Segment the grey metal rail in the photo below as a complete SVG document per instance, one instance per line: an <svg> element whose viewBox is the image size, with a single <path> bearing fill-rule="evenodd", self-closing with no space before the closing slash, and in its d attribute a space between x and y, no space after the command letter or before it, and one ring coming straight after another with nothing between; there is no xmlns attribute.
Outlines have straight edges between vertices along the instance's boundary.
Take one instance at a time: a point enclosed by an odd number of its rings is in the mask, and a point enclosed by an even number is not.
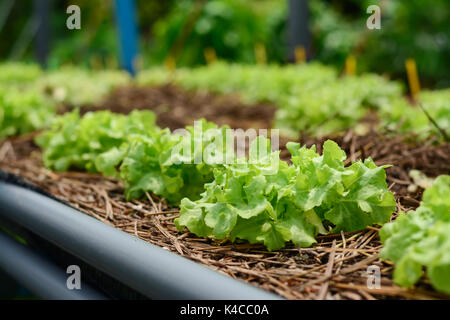
<svg viewBox="0 0 450 320"><path fill-rule="evenodd" d="M206 299L269 300L282 298L264 290L226 276L118 230L55 200L33 191L8 183L0 182L0 216L20 225L112 277L118 281L152 299Z"/></svg>
<svg viewBox="0 0 450 320"><path fill-rule="evenodd" d="M80 290L69 290L66 284L68 276L65 272L44 258L27 247L19 243L4 233L0 231L0 268L19 283L38 297L42 299L77 300L104 300L106 297L91 288L87 285L83 284Z"/></svg>

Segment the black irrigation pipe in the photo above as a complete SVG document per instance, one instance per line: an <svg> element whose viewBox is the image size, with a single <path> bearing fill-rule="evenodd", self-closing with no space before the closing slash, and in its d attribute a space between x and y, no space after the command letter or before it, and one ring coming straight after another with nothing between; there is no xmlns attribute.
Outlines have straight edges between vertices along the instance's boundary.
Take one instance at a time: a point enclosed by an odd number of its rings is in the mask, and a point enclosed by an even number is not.
<svg viewBox="0 0 450 320"><path fill-rule="evenodd" d="M0 217L10 221L34 233L63 250L80 259L123 284L152 299L197 299L202 300L211 299L262 300L281 299L280 297L239 280L228 277L206 267L139 239L103 223L71 207L37 192L10 183L0 182Z"/></svg>
<svg viewBox="0 0 450 320"><path fill-rule="evenodd" d="M67 286L68 275L60 268L48 261L48 259L36 253L25 245L21 244L0 230L0 267L3 271L22 285L39 298L44 299L79 300L104 300L106 297L84 283L79 290L69 290Z"/></svg>

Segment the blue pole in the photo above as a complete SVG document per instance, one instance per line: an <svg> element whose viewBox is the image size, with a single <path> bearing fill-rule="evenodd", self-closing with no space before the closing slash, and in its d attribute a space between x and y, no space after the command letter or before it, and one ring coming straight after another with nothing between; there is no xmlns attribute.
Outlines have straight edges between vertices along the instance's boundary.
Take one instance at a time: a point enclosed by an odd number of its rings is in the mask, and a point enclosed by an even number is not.
<svg viewBox="0 0 450 320"><path fill-rule="evenodd" d="M122 67L124 68L133 75L135 74L134 62L137 55L138 37L138 32L136 22L135 0L115 0L115 8L120 44L120 57Z"/></svg>

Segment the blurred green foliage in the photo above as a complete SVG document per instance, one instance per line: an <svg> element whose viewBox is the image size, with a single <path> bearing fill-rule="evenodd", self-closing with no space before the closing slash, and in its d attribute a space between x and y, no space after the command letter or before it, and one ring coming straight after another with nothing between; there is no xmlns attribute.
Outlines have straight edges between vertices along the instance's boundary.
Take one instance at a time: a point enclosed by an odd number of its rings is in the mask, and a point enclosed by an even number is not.
<svg viewBox="0 0 450 320"><path fill-rule="evenodd" d="M370 110L376 110L389 104L392 99L402 99L403 87L398 83L375 74L366 74L355 76L338 77L337 71L333 67L325 66L319 63L295 64L280 66L275 64L261 65L232 64L219 61L209 65L196 68L178 68L172 72L165 68L152 68L141 72L137 75L136 82L140 85L148 85L174 83L188 90L206 90L222 94L237 93L245 103L254 103L266 101L274 103L278 108L276 112L274 127L279 128L282 136L293 138L298 138L299 134L306 133L316 136L323 136L357 126L359 120ZM356 131L367 130L364 128L358 129Z"/></svg>
<svg viewBox="0 0 450 320"><path fill-rule="evenodd" d="M388 74L394 78L406 79L404 64L405 58L414 58L417 62L420 79L424 87L446 88L450 85L449 71L450 67L450 3L446 0L310 0L313 59L342 68L346 58L350 53L357 57L359 73L366 71ZM282 63L286 61L287 52L286 33L288 0L163 0L137 0L141 59L140 67L162 63L169 53L175 57L178 66L191 66L205 63L203 51L206 47L214 48L219 58L235 62L254 63L254 45L259 42L266 45L268 61ZM118 49L113 10L114 1L65 0L53 1L50 21L52 44L49 66L55 68L67 63L99 68L114 68L118 66L117 53ZM32 16L31 0L15 1L9 16L0 32L0 59L8 59L17 40ZM82 30L71 30L65 29L66 9L69 4L78 4L82 11ZM381 7L381 30L370 30L366 29L367 7L374 3ZM29 43L24 55L16 58L31 60L33 56L32 43Z"/></svg>
<svg viewBox="0 0 450 320"><path fill-rule="evenodd" d="M281 40L285 21L285 14L283 6L278 5L275 1L259 1L259 5L254 1L245 2L237 0L217 0L203 1L183 0L178 2L167 17L157 22L154 27L154 37L148 53L149 61L153 63L161 63L169 53L174 56L178 65L190 65L205 64L205 59L203 53L204 48L211 47L215 49L218 57L228 60L251 63L255 62L254 55L254 44L259 43L264 43L269 50L268 55L275 60L282 61L284 56L284 41ZM274 46L267 46L270 42L279 42ZM278 30L282 34L277 34Z"/></svg>
<svg viewBox="0 0 450 320"><path fill-rule="evenodd" d="M50 27L51 47L48 64L49 68L57 68L62 65L73 64L97 69L106 67L111 68L119 67L117 57L118 49L114 11L114 0L95 1L87 0L62 0L60 1L51 1ZM24 55L16 57L11 56L12 50L21 34L26 28L33 15L33 7L32 0L15 1L4 25L0 30L0 59L10 59L33 60L33 42L28 43ZM173 6L174 0L137 0L139 30L144 39L152 33L153 23L164 17ZM81 30L70 30L66 28L66 8L71 4L78 5L81 9ZM142 48L145 52L145 41ZM2 5L0 1L0 11Z"/></svg>
<svg viewBox="0 0 450 320"><path fill-rule="evenodd" d="M364 0L348 0L344 1L326 0L311 0L310 5L312 20L311 26L314 36L315 57L325 63L343 66L346 57L351 53L358 58L358 71L368 71L388 74L395 78L406 78L404 62L408 57L416 60L421 81L424 86L442 88L450 86L450 78L449 74L450 66L450 4L448 0L394 0L386 1ZM381 9L381 30L370 30L366 28L366 19L370 16L366 12L367 7L373 4L379 5Z"/></svg>
<svg viewBox="0 0 450 320"><path fill-rule="evenodd" d="M444 138L441 129L446 135L450 134L450 88L439 90L425 90L421 92L418 98L418 104L412 107L405 99L393 99L387 103L383 103L379 113L383 126L392 131L406 133L414 132L419 139L423 139L427 138L431 135L436 135ZM427 115L423 111L420 106L425 109L429 116L434 120L435 124L432 123Z"/></svg>
<svg viewBox="0 0 450 320"><path fill-rule="evenodd" d="M15 63L0 63L0 140L7 137L26 133L47 127L51 122L60 107L67 108L98 104L114 87L129 84L131 79L127 72L116 70L98 70L94 71L83 68L65 67L47 72L43 72L38 65L33 64Z"/></svg>

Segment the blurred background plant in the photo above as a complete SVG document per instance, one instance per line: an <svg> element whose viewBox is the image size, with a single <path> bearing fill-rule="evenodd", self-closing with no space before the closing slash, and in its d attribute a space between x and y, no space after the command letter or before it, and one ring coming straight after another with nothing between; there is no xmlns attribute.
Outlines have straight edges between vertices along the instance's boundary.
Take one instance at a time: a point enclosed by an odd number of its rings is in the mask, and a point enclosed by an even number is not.
<svg viewBox="0 0 450 320"><path fill-rule="evenodd" d="M368 71L387 74L395 78L406 78L404 62L408 57L416 60L422 84L427 87L445 88L450 85L449 71L450 67L450 3L446 0L431 1L427 0L382 0L378 1L368 0L310 0L310 7L312 19L311 29L313 34L314 50L314 57L319 60L332 65L342 66L347 56L351 53L358 58L358 71ZM365 12L370 4L378 4L381 8L381 15L382 21L380 30L367 30L365 22L368 16Z"/></svg>
<svg viewBox="0 0 450 320"><path fill-rule="evenodd" d="M309 0L310 28L312 35L312 58L341 68L349 54L356 56L358 72L370 71L388 75L393 78L406 78L404 64L405 59L411 57L416 60L421 81L424 87L443 88L450 86L449 72L450 68L450 13L448 0L338 0ZM285 63L288 55L287 32L288 1L282 0L164 0L136 0L137 14L140 37L141 68L161 64L168 55L174 56L177 66L190 66L205 64L204 49L210 47L214 49L218 58L235 62L255 63L254 50L256 43L265 44L268 62ZM51 15L49 21L51 33L51 49L47 67L56 68L65 64L85 65L93 69L118 67L118 46L112 0L99 1L75 0L71 1L52 1ZM2 0L0 19L0 59L33 60L32 1ZM65 27L66 9L69 4L78 4L82 10L82 30L69 30ZM365 23L368 16L366 9L371 3L381 6L381 30L368 30Z"/></svg>
<svg viewBox="0 0 450 320"><path fill-rule="evenodd" d="M183 66L201 64L205 63L203 49L209 47L214 48L218 56L222 59L233 61L250 63L254 62L254 45L261 42L267 46L270 59L276 61L283 61L285 54L284 33L285 15L286 17L284 1L266 0L259 1L217 0L205 1L179 0L166 18L160 20L154 25L153 32L154 36L150 44L150 50L148 54L149 61L158 63L162 62L169 52L173 51L178 64ZM180 30L184 30L183 34Z"/></svg>

